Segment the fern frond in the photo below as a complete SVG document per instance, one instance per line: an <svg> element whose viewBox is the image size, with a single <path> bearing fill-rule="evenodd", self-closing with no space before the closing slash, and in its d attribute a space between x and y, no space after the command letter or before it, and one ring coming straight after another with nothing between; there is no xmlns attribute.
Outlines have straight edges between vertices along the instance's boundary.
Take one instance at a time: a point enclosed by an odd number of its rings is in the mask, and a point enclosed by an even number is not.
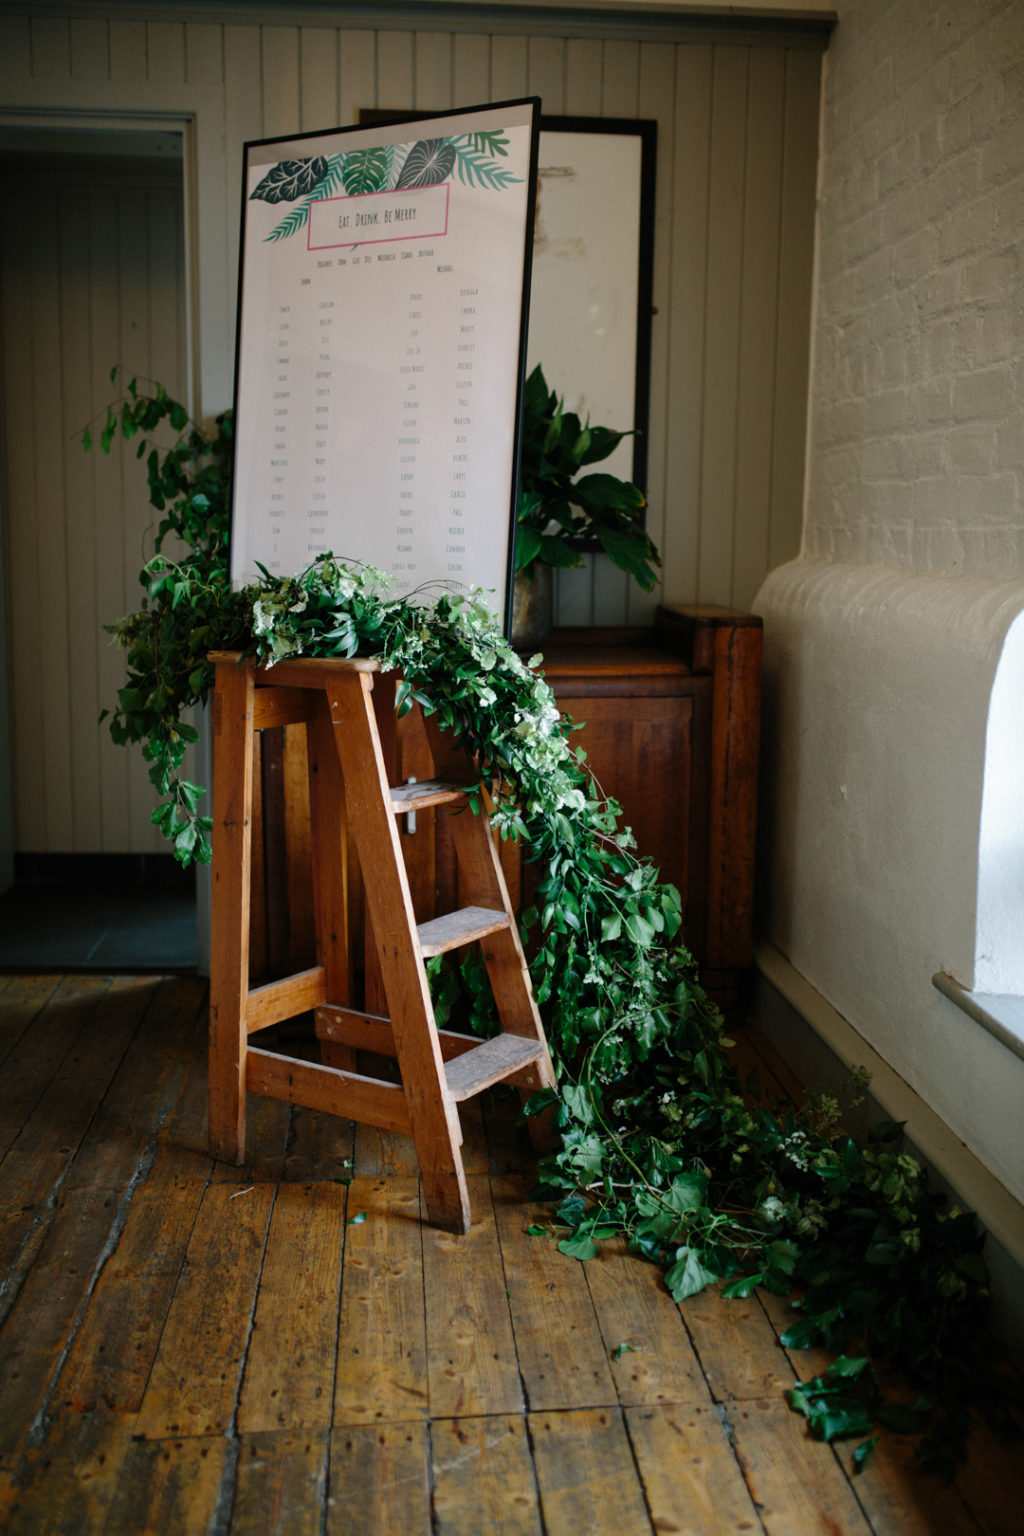
<svg viewBox="0 0 1024 1536"><path fill-rule="evenodd" d="M495 165L489 157L464 148L456 141L456 167L460 180L466 185L499 190L522 180L506 168Z"/></svg>
<svg viewBox="0 0 1024 1536"><path fill-rule="evenodd" d="M478 154L503 157L507 155L509 140L502 129L496 130L483 130L473 133L467 133L452 141L458 146L464 144L467 149Z"/></svg>
<svg viewBox="0 0 1024 1536"><path fill-rule="evenodd" d="M282 239L289 238L305 226L308 219L310 205L314 198L310 197L296 205L280 223L264 237L265 242L276 242Z"/></svg>

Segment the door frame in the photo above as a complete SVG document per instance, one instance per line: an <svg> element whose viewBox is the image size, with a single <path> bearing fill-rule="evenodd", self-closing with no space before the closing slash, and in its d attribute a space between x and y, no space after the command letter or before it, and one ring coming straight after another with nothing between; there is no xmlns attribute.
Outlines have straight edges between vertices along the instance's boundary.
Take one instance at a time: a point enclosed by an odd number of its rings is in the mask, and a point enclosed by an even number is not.
<svg viewBox="0 0 1024 1536"><path fill-rule="evenodd" d="M105 110L39 110L4 107L0 109L0 128L80 130L94 129L128 133L141 131L179 133L182 137L182 177L185 289L185 347L186 395L192 415L198 420L200 409L198 394L199 329L198 308L197 153L195 113L111 113ZM13 887L15 880L12 732L7 603L6 514L3 502L3 482L0 476L0 893ZM201 932L201 949L206 943Z"/></svg>

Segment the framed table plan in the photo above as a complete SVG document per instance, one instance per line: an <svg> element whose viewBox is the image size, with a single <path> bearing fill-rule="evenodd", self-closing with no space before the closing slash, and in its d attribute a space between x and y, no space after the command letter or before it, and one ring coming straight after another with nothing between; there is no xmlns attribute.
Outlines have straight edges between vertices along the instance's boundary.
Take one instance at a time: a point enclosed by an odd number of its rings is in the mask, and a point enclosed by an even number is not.
<svg viewBox="0 0 1024 1536"><path fill-rule="evenodd" d="M432 600L445 587L484 587L506 628L514 566L516 434L524 366L540 103L526 99L406 121L254 142L245 146L236 382L236 460L231 533L231 579L253 580L259 562L273 574L295 574L328 551L346 562L370 563L390 575L395 594Z"/></svg>

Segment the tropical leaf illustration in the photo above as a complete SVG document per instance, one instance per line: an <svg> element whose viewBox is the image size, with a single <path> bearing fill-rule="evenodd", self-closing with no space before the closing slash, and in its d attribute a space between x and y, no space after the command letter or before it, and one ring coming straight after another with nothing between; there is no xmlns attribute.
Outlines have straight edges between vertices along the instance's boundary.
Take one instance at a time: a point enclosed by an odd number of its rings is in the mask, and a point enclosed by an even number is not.
<svg viewBox="0 0 1024 1536"><path fill-rule="evenodd" d="M456 151L450 139L443 138L417 142L410 150L396 182L396 189L427 186L440 184L448 178L455 164Z"/></svg>
<svg viewBox="0 0 1024 1536"><path fill-rule="evenodd" d="M507 155L509 141L502 130L483 130L473 133L468 133L453 141L458 149L464 147L477 153L503 157Z"/></svg>
<svg viewBox="0 0 1024 1536"><path fill-rule="evenodd" d="M291 237L304 227L308 219L310 204L315 199L308 199L293 209L264 238L264 242L276 242Z"/></svg>
<svg viewBox="0 0 1024 1536"><path fill-rule="evenodd" d="M330 156L327 162L327 171L323 179L316 188L301 204L297 204L289 213L265 238L265 242L276 242L292 236L304 227L308 220L310 209L313 203L326 199L342 187L342 170L346 156L342 153Z"/></svg>
<svg viewBox="0 0 1024 1536"><path fill-rule="evenodd" d="M316 190L316 197L310 199L311 202L323 199L343 189L343 171L344 163L347 158L345 153L338 153L328 158L328 170L323 181Z"/></svg>
<svg viewBox="0 0 1024 1536"><path fill-rule="evenodd" d="M313 191L322 182L328 171L328 161L326 157L318 156L303 159L280 162L267 173L250 195L252 199L260 199L272 204L295 201Z"/></svg>
<svg viewBox="0 0 1024 1536"><path fill-rule="evenodd" d="M478 154L457 145L455 149L456 167L460 180L467 185L500 190L521 180L508 169L495 164L489 156Z"/></svg>
<svg viewBox="0 0 1024 1536"><path fill-rule="evenodd" d="M501 129L413 143L379 146L300 161L282 162L269 173L251 195L272 202L295 201L295 205L265 238L269 243L292 237L307 224L311 205L342 191L350 195L441 184L456 170L463 184L499 190L520 180L509 169L493 164L493 156L506 156L508 140ZM298 185L302 173L309 177L306 187Z"/></svg>
<svg viewBox="0 0 1024 1536"><path fill-rule="evenodd" d="M342 182L346 192L351 195L360 195L381 190L386 187L390 165L390 156L384 147L350 151L344 158L341 173Z"/></svg>

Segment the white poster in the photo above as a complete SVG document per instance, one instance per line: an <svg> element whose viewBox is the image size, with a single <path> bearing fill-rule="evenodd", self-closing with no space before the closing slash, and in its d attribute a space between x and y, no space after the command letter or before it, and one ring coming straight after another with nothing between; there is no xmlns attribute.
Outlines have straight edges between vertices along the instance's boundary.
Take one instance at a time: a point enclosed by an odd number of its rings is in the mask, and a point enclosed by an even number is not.
<svg viewBox="0 0 1024 1536"><path fill-rule="evenodd" d="M524 345L524 298L532 218L538 102L530 100L410 122L247 145L236 393L236 458L231 545L232 580L254 580L257 561L275 574L296 574L328 550L343 561L370 563L392 575L394 593L433 599L443 587L484 586L503 622L511 578L516 421Z"/></svg>

